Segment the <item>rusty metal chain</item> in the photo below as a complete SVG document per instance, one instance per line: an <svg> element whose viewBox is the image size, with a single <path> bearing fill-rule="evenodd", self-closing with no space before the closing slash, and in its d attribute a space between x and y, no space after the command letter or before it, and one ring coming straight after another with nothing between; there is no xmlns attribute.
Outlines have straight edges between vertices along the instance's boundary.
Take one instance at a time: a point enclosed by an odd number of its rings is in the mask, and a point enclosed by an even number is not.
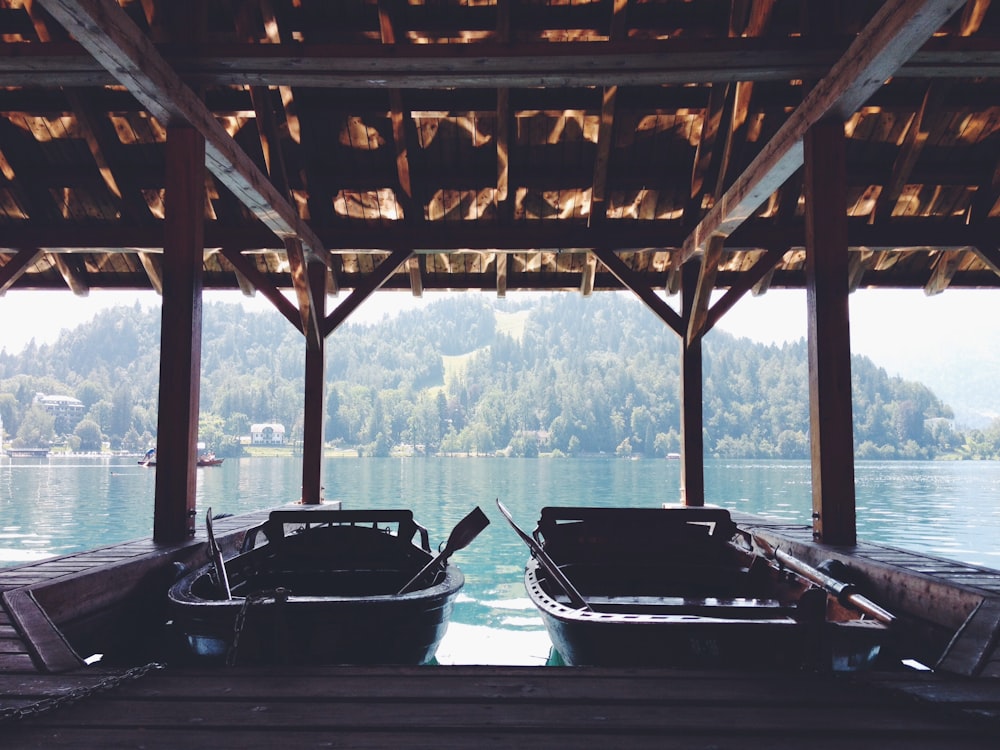
<svg viewBox="0 0 1000 750"><path fill-rule="evenodd" d="M62 707L82 701L98 693L116 688L124 683L138 680L152 671L164 668L164 664L152 662L147 664L131 668L123 673L110 676L93 685L74 689L60 695L47 697L29 705L5 708L0 708L0 724L17 721Z"/></svg>

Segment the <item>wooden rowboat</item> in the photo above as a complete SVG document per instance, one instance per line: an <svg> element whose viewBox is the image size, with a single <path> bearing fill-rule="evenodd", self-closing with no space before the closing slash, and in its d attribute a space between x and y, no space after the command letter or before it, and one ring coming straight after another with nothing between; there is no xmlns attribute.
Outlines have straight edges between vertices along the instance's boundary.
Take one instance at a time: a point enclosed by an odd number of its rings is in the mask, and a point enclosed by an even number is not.
<svg viewBox="0 0 1000 750"><path fill-rule="evenodd" d="M525 582L530 599L539 610L557 655L556 660L569 665L791 668L854 670L871 666L888 634L889 613L880 620L849 605L847 586L839 590L839 597L803 574L753 548L723 508L614 508L546 507L528 544L534 551L526 567ZM884 613L873 604L869 612Z"/></svg>
<svg viewBox="0 0 1000 750"><path fill-rule="evenodd" d="M229 663L422 664L431 660L444 633L464 577L460 569L448 563L445 553L432 557L426 529L414 521L410 510L339 510L318 508L272 510L266 523L247 532L241 553L223 563L219 553L213 561L182 576L169 590L167 616L183 652L192 657ZM488 522L478 508L457 526L448 543L463 530L466 545ZM266 541L258 545L261 530ZM210 532L210 548L216 545Z"/></svg>

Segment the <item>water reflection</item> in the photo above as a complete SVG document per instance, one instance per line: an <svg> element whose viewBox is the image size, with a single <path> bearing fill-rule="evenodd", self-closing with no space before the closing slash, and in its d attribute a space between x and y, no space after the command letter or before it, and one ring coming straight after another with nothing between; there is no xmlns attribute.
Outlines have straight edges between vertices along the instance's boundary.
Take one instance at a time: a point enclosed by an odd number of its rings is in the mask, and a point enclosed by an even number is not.
<svg viewBox="0 0 1000 750"><path fill-rule="evenodd" d="M466 574L467 583L439 659L465 663L476 648L493 663L510 663L506 647L514 646L521 660L545 647L544 630L525 594L522 579L527 549L496 511L493 500L501 497L522 529L532 529L544 505L650 506L680 500L680 463L653 459L627 461L610 458L568 459L339 459L329 459L324 466L324 497L343 501L345 507L412 508L418 520L428 527L433 546L444 541L455 524L475 505L480 505L492 522L469 547L453 557ZM151 536L155 470L139 467L134 458L86 458L12 459L0 457L0 566ZM859 538L1000 569L1000 463L860 462L855 468ZM811 479L809 463L717 460L706 462L705 487L708 502L793 523L808 524L811 513ZM298 458L226 459L222 466L198 469L198 509L237 514L299 500L302 468Z"/></svg>

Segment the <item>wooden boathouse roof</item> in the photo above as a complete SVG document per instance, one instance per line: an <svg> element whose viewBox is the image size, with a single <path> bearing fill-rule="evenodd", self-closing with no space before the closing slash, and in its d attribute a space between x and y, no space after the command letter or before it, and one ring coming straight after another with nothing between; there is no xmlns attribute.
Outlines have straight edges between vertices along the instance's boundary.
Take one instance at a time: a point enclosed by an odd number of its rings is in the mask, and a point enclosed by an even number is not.
<svg viewBox="0 0 1000 750"><path fill-rule="evenodd" d="M12 289L161 289L167 128L190 124L207 140L204 287L267 294L291 288L301 258L325 263L328 291L389 289L564 290L643 289L677 292L682 262L707 253L698 288L761 293L770 287L804 287L803 132L828 116L845 120L851 287L949 288L1000 287L1000 132L1000 6L984 0L389 0L0 0L0 293Z"/></svg>

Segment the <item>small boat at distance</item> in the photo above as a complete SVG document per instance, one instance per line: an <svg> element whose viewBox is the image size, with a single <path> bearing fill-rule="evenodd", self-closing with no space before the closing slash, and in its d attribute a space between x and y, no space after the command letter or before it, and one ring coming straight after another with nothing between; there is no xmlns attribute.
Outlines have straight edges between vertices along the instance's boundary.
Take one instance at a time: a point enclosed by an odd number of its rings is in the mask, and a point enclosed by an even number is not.
<svg viewBox="0 0 1000 750"><path fill-rule="evenodd" d="M456 597L465 582L461 569L446 561L452 552L467 545L490 522L478 507L458 524L441 554L431 555L427 530L415 521L411 510L344 510L305 506L272 511L266 522L247 531L240 554L223 562L208 518L210 562L182 576L168 591L168 623L187 655L196 659L241 664L423 664L431 661L446 630Z"/></svg>
<svg viewBox="0 0 1000 750"><path fill-rule="evenodd" d="M205 467L220 466L224 462L224 458L218 458L214 452L209 451L198 454L196 465L199 467ZM144 454L142 459L138 461L138 464L145 467L154 467L157 465L156 458L156 449L151 449Z"/></svg>
<svg viewBox="0 0 1000 750"><path fill-rule="evenodd" d="M770 549L770 557L754 545L751 536L739 531L726 509L693 507L643 508L545 507L532 537L519 530L498 500L503 513L533 551L524 574L530 600L538 608L560 662L569 665L680 667L684 668L735 667L852 671L872 666L887 637L893 616L842 584L838 596L803 573L823 574L802 564L802 573L790 567L790 558ZM867 605L864 613L850 603L850 596ZM826 576L832 589L840 582Z"/></svg>

